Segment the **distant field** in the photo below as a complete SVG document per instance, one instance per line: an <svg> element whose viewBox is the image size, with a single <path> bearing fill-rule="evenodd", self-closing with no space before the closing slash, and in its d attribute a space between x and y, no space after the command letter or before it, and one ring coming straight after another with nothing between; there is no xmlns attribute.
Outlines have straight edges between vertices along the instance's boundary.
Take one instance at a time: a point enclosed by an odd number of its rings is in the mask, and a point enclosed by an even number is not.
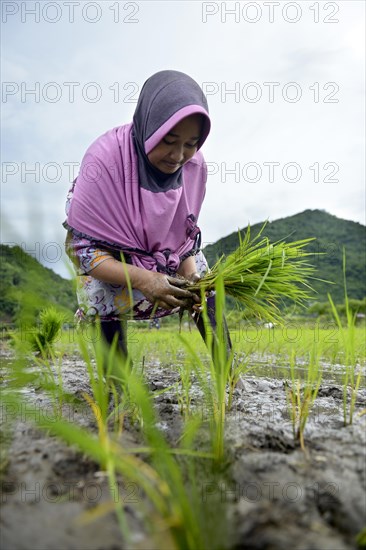
<svg viewBox="0 0 366 550"><path fill-rule="evenodd" d="M316 348L320 362L330 364L343 364L344 358L342 335L334 322L326 322L319 325L313 325L287 322L283 327L277 326L271 329L262 326L239 324L236 329L230 331L232 341L235 352L250 362L263 362L267 359L269 363L275 362L275 358L285 363L293 352L297 360L303 363L312 350ZM128 334L128 345L134 361L138 362L145 358L145 362L156 360L163 364L167 363L174 367L174 362L181 363L186 355L183 339L188 341L200 355L208 355L207 350L196 328L183 327L180 333L178 328L174 329L145 329L137 328L132 321L129 325ZM364 324L355 328L354 338L355 352L359 365L365 365L366 359L366 328ZM72 330L63 332L61 342L70 349L76 344L76 333ZM86 328L84 335L87 341L92 343L93 338Z"/></svg>

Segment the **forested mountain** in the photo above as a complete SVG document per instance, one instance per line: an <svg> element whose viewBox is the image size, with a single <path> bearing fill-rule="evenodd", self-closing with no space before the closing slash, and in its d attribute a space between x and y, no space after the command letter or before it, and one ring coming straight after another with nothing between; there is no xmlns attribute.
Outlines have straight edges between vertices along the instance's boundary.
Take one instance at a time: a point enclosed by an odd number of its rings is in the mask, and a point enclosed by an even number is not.
<svg viewBox="0 0 366 550"><path fill-rule="evenodd" d="M342 303L344 299L342 264L343 246L346 250L346 268L348 297L361 300L366 296L366 279L365 275L366 261L365 243L366 239L366 227L358 223L341 219L320 210L307 210L296 215L276 220L267 224L262 234L268 237L272 243L281 239L292 241L310 237L316 237L315 241L308 246L309 250L327 253L310 260L317 268L316 276L337 283L332 285L314 281L313 285L318 292L315 296L316 302L327 302L327 292L330 292L335 302ZM51 270L43 266L34 258L17 246L13 247L0 244L1 264L0 271L1 283L0 306L0 322L7 323L34 322L40 310L46 306L53 304L66 313L70 321L76 308L76 299L72 281L64 279ZM204 252L211 266L220 255L234 251L238 245L238 232L235 232L204 248ZM264 223L254 224L250 229L252 238L258 234ZM243 235L247 228L240 230Z"/></svg>
<svg viewBox="0 0 366 550"><path fill-rule="evenodd" d="M76 304L75 294L72 281L64 279L52 270L43 266L34 258L18 246L10 247L6 245L0 245L0 256L1 260L0 271L1 288L0 299L0 323L34 323L40 310L47 306L53 305L65 313L68 319L72 319Z"/></svg>
<svg viewBox="0 0 366 550"><path fill-rule="evenodd" d="M289 242L310 237L317 237L308 247L308 251L325 252L326 254L312 258L308 261L317 267L316 277L332 281L336 284L331 285L319 282L312 283L317 292L316 301L327 301L327 292L330 292L336 302L344 302L342 255L344 246L346 251L346 272L348 297L362 300L366 295L366 227L358 223L338 218L321 210L306 210L296 215L268 222L262 234L268 237L271 242L283 239ZM239 244L238 232L235 232L206 247L204 252L211 266L222 254L227 254L235 250ZM250 227L251 237L257 235L264 223L259 223ZM246 227L239 231L243 236L247 229Z"/></svg>

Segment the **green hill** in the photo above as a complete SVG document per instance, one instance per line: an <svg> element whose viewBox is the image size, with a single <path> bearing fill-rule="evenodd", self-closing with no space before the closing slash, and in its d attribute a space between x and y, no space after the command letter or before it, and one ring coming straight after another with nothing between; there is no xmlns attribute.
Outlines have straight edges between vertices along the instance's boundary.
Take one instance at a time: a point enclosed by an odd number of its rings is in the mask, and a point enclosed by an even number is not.
<svg viewBox="0 0 366 550"><path fill-rule="evenodd" d="M66 314L68 320L72 320L73 314L76 308L76 299L72 281L63 278L50 269L43 266L35 259L18 246L10 247L6 245L0 245L1 264L0 269L1 284L0 305L0 323L7 324L34 323L41 309L48 306L53 305Z"/></svg>
<svg viewBox="0 0 366 550"><path fill-rule="evenodd" d="M366 281L365 272L366 262L365 247L366 227L358 223L341 219L320 210L306 210L304 212L268 223L263 233L273 242L284 238L289 241L310 237L317 237L316 241L309 246L309 250L327 253L323 256L316 257L311 261L317 268L317 277L334 281L334 285L315 282L314 286L318 293L314 296L317 302L327 302L327 292L330 292L335 302L342 303L344 299L342 267L342 250L345 245L347 261L347 279L348 297L361 300L366 296ZM41 309L52 304L65 313L71 322L77 306L73 283L69 280L64 279L50 269L43 266L34 258L17 246L0 245L1 262L0 271L1 283L0 306L0 323L34 323ZM204 248L204 252L211 266L221 254L228 254L238 247L238 233L235 232ZM263 223L251 225L251 233L254 237L262 227Z"/></svg>
<svg viewBox="0 0 366 550"><path fill-rule="evenodd" d="M332 281L334 285L318 282L311 283L317 292L316 301L327 301L327 292L330 292L334 300L338 303L342 303L344 299L342 261L343 246L346 250L346 272L348 297L361 300L366 296L366 279L365 275L366 261L366 227L358 223L341 219L320 210L306 210L296 215L276 220L267 224L264 230L263 235L268 237L271 243L284 238L287 242L315 236L316 240L308 246L308 251L326 252L325 255L311 258L310 262L317 267L316 277ZM227 254L235 250L238 245L238 232L235 232L206 247L204 251L210 266L223 254ZM264 223L257 223L250 228L252 238L257 235ZM243 235L247 228L240 230Z"/></svg>

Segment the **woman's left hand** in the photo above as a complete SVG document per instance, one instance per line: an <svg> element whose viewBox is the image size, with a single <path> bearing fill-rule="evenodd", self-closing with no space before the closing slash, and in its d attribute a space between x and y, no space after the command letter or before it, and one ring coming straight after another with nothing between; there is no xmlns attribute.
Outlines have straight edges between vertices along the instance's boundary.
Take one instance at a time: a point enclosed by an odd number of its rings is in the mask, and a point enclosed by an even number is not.
<svg viewBox="0 0 366 550"><path fill-rule="evenodd" d="M191 310L198 313L202 311L201 301L201 297L199 295L195 294L197 301L197 303L193 304L191 308ZM192 283L196 283L201 277L199 273L195 272L185 278L190 282Z"/></svg>
<svg viewBox="0 0 366 550"><path fill-rule="evenodd" d="M201 278L199 273L196 270L196 262L194 256L188 256L180 265L177 274L178 277L183 277L187 281L191 283L195 283ZM192 306L188 308L191 311L197 311L197 312L201 311L201 296L195 292L194 296L194 300L192 302Z"/></svg>
<svg viewBox="0 0 366 550"><path fill-rule="evenodd" d="M194 272L196 273L193 273L187 277L186 277L190 282L194 283L196 282L201 278L199 273L198 272Z"/></svg>

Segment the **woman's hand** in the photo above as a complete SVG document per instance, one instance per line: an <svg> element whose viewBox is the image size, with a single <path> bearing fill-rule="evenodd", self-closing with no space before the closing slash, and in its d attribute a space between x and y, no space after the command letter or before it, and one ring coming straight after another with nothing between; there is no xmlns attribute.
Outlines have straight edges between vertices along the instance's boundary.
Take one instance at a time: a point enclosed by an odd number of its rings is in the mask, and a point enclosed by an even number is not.
<svg viewBox="0 0 366 550"><path fill-rule="evenodd" d="M190 309L194 312L200 313L202 311L201 298L201 297L194 293L192 293L194 296L194 303L192 304L191 305ZM192 283L196 283L201 277L199 273L195 272L188 276L188 280Z"/></svg>
<svg viewBox="0 0 366 550"><path fill-rule="evenodd" d="M141 271L133 283L133 287L141 291L150 302L168 310L177 307L191 309L194 303L200 302L200 298L195 294L184 288L187 286L187 279L172 277L161 273L144 270Z"/></svg>
<svg viewBox="0 0 366 550"><path fill-rule="evenodd" d="M178 274L184 277L188 281L192 283L196 283L201 277L197 271L195 257L193 256L188 256L180 265L178 270ZM201 297L195 293L191 293L194 295L194 299L191 303L189 309L195 312L198 312L202 311L201 302Z"/></svg>
<svg viewBox="0 0 366 550"><path fill-rule="evenodd" d="M200 297L196 294L191 292L185 287L189 286L189 282L188 278L182 277L173 277L160 273L146 270L137 266L125 264L112 258L106 260L89 272L94 277L100 280L111 284L126 285L128 276L132 287L141 291L150 302L168 310L177 307L181 307L187 309L191 309L195 304L200 303ZM192 273L188 276L191 281L196 281L199 277L198 273Z"/></svg>
<svg viewBox="0 0 366 550"><path fill-rule="evenodd" d="M201 278L199 273L197 272L195 272L193 273L187 277L186 277L191 283L195 283L196 282Z"/></svg>

